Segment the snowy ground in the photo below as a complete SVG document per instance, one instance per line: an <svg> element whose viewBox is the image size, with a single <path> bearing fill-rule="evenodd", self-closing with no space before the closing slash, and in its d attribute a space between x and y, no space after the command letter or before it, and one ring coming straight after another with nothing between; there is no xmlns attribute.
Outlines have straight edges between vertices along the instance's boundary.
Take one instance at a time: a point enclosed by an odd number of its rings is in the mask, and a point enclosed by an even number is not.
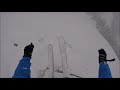
<svg viewBox="0 0 120 90"><path fill-rule="evenodd" d="M114 62L108 63L110 66L111 71L114 78L118 77L120 76L119 67L119 61L113 50L106 40L101 35L97 30L96 27L95 22L93 22L87 14L83 12L73 12L69 13L69 12L64 13L60 12L59 13L47 12L39 12L35 13L29 12L20 13L22 12L7 13L3 12L2 14L1 12L1 77L8 78L12 77L12 76L17 65L20 59L22 58L24 47L32 42L33 42L34 46L35 46L31 62L32 63L31 68L31 77L35 78L40 77L40 70L45 70L48 65L48 44L52 43L53 47L53 50L55 66L56 68L61 66L61 60L59 47L58 38L59 36L63 36L65 40L65 41L70 45L66 46L67 52L67 56L68 66L69 72L82 77L85 78L97 78L98 76L98 70L99 66L98 61L98 49L104 48L106 51L108 55L108 59L114 58L117 60ZM62 77L62 74L55 73L55 77ZM14 42L18 44L18 46L14 46ZM47 73L46 76L47 78Z"/></svg>

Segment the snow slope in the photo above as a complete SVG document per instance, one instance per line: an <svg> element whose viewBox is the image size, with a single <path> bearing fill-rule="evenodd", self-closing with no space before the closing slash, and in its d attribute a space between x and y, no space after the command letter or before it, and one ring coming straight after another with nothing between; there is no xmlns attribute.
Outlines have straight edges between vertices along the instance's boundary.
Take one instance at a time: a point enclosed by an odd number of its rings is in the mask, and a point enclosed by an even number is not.
<svg viewBox="0 0 120 90"><path fill-rule="evenodd" d="M88 15L83 12L52 12L23 12L25 13L19 12L9 12L11 13L6 12L2 12L1 15L1 77L7 78L12 76L17 65L19 61L22 57L24 48L27 45L32 41L35 46L31 62L32 63L31 68L31 77L35 78L39 77L39 72L40 70L44 70L48 65L48 44L52 44L53 46L54 62L56 66L57 67L61 66L60 50L59 47L58 38L59 36L63 36L65 40L72 48L68 46L66 46L67 52L67 58L69 71L84 78L97 78L98 76L98 70L99 66L98 61L98 49L103 48L105 49L108 55L108 59L114 58L117 60L114 62L108 63L110 66L111 71L114 78L118 77L120 76L119 69L119 61L117 57L109 44L97 30L95 26L95 23L90 19L89 15ZM16 48L13 43L17 43L18 45ZM56 77L61 77L61 73L60 76L56 74Z"/></svg>

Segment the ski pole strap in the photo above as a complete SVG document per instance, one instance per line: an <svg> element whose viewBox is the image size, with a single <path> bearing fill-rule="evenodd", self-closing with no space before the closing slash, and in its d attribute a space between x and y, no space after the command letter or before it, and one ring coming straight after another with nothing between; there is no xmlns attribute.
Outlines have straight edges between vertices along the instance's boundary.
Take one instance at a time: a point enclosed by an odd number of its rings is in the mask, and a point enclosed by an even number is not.
<svg viewBox="0 0 120 90"><path fill-rule="evenodd" d="M110 59L112 60L104 60L106 61L110 61L108 62L115 61L115 59L114 59Z"/></svg>

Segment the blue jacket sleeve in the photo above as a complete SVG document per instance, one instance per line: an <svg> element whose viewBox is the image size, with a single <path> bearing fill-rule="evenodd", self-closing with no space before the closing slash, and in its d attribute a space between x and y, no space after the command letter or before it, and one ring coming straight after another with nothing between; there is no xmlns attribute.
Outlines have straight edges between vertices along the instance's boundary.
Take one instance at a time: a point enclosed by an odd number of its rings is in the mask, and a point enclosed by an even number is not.
<svg viewBox="0 0 120 90"><path fill-rule="evenodd" d="M109 67L107 63L101 62L99 66L99 78L112 78L111 72Z"/></svg>
<svg viewBox="0 0 120 90"><path fill-rule="evenodd" d="M19 62L19 63L17 67L13 76L13 78L30 78L30 65L31 67L30 59L32 58L28 57L23 57Z"/></svg>

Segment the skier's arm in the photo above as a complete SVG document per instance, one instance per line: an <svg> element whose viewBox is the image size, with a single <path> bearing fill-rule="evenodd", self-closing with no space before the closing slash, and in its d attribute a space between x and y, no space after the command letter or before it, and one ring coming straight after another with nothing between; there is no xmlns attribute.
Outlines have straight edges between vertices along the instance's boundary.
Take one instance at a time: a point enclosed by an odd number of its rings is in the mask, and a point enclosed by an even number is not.
<svg viewBox="0 0 120 90"><path fill-rule="evenodd" d="M30 57L23 57L19 62L19 63L15 71L13 78L30 78L30 68L31 64L30 61Z"/></svg>
<svg viewBox="0 0 120 90"><path fill-rule="evenodd" d="M111 72L108 64L107 65L107 61L111 61L109 62L114 61L115 61L115 59L107 60L107 54L104 49L100 49L99 51L98 49L99 55L99 78L112 78Z"/></svg>
<svg viewBox="0 0 120 90"><path fill-rule="evenodd" d="M99 78L112 78L111 72L109 67L107 63L105 62L101 62L99 65Z"/></svg>
<svg viewBox="0 0 120 90"><path fill-rule="evenodd" d="M32 54L34 46L31 42L31 45L26 46L24 50L24 54L22 59L20 60L18 65L15 71L13 78L30 78L30 67L31 65L30 61Z"/></svg>

